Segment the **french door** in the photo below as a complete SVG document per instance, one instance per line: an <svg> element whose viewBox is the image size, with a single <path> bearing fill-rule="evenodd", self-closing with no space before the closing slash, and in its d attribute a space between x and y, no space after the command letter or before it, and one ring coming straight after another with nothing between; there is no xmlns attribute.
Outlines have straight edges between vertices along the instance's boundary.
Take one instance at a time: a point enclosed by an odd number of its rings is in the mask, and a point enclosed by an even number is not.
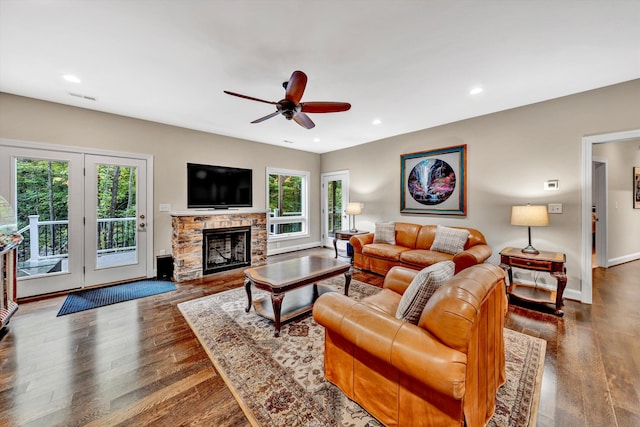
<svg viewBox="0 0 640 427"><path fill-rule="evenodd" d="M84 232L85 242L84 250L85 270L84 286L88 286L142 277L146 275L147 244L146 179L146 160L128 158L91 155L85 155L85 218L86 223Z"/></svg>
<svg viewBox="0 0 640 427"><path fill-rule="evenodd" d="M338 172L325 173L321 175L322 195L322 240L323 246L332 248L335 235L335 231L349 229L348 218L345 212L346 207L349 200L349 171L340 171Z"/></svg>
<svg viewBox="0 0 640 427"><path fill-rule="evenodd" d="M148 276L147 232L149 221L147 213L147 168L146 159L84 153L79 150L57 150L30 147L47 146L43 144L4 143L0 143L0 194L13 205L17 215L19 232L25 237L18 249L18 274L17 297L21 298Z"/></svg>

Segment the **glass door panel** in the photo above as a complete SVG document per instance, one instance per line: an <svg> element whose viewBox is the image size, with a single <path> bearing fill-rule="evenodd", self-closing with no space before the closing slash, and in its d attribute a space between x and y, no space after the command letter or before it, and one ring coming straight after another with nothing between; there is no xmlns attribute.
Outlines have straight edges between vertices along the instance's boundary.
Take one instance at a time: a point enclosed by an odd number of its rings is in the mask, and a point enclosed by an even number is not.
<svg viewBox="0 0 640 427"><path fill-rule="evenodd" d="M22 158L15 158L16 168L16 186L18 227L24 239L18 250L18 277L31 277L46 274L65 273L69 271L68 264L69 251L68 238L69 231L68 186L68 174L69 166L68 161L58 161Z"/></svg>
<svg viewBox="0 0 640 427"><path fill-rule="evenodd" d="M336 231L344 230L349 228L346 215L344 211L348 202L348 172L340 172L336 173L322 174L323 231L323 246L333 247L333 240Z"/></svg>
<svg viewBox="0 0 640 427"><path fill-rule="evenodd" d="M97 224L95 260L97 268L103 268L138 263L136 219L137 208L136 206L137 168L129 166L98 164L96 168L97 186L96 190Z"/></svg>

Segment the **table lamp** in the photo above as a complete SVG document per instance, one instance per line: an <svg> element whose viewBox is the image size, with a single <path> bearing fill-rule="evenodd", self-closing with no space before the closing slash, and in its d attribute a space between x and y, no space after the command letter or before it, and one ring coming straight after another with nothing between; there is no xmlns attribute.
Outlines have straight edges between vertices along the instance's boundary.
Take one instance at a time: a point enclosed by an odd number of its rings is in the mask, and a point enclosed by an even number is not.
<svg viewBox="0 0 640 427"><path fill-rule="evenodd" d="M547 207L543 205L532 205L528 204L525 206L512 206L511 217L511 224L519 226L528 226L528 246L520 250L524 253L533 254L539 254L539 251L534 248L531 243L531 226L547 226L549 222L547 211Z"/></svg>
<svg viewBox="0 0 640 427"><path fill-rule="evenodd" d="M361 214L363 206L362 203L348 203L346 207L345 212L347 215L350 215L350 231L353 232L357 232L357 229L355 227L355 216Z"/></svg>

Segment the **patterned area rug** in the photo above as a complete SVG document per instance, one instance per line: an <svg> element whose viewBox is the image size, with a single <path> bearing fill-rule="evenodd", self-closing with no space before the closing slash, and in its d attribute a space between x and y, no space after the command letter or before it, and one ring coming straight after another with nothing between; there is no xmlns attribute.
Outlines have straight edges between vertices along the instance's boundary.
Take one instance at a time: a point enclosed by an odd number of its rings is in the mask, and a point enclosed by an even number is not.
<svg viewBox="0 0 640 427"><path fill-rule="evenodd" d="M170 281L148 280L132 282L116 285L79 291L68 294L56 317L77 312L131 300L176 290L175 285Z"/></svg>
<svg viewBox="0 0 640 427"><path fill-rule="evenodd" d="M279 338L273 338L274 326L272 322L257 315L253 309L247 314L244 310L247 300L244 288L239 288L179 304L178 307L236 398L253 426L381 426L379 422L358 405L344 396L339 389L324 379L323 370L324 328L316 323L311 316L283 325ZM535 425L546 344L543 340L505 329L507 372L507 381L497 395L497 409L488 426L522 427ZM357 299L378 292L379 288L353 280L350 289L350 297ZM331 283L338 291L342 291L342 279L332 279L322 284ZM254 300L262 297L269 297L267 293L253 289Z"/></svg>

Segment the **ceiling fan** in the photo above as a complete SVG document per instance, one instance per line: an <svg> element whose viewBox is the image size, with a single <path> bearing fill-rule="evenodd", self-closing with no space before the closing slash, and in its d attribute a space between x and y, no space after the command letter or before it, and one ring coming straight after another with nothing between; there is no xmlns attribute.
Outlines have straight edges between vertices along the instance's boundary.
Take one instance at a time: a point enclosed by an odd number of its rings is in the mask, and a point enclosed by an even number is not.
<svg viewBox="0 0 640 427"><path fill-rule="evenodd" d="M307 83L307 77L305 73L301 71L294 71L288 81L283 83L285 90L285 98L277 102L269 101L236 93L225 90L224 93L235 96L247 99L275 105L277 110L269 115L262 117L251 122L252 123L260 123L281 113L288 120L292 119L301 126L307 129L312 129L315 125L306 113L326 113L347 111L351 108L351 104L343 102L300 102Z"/></svg>

